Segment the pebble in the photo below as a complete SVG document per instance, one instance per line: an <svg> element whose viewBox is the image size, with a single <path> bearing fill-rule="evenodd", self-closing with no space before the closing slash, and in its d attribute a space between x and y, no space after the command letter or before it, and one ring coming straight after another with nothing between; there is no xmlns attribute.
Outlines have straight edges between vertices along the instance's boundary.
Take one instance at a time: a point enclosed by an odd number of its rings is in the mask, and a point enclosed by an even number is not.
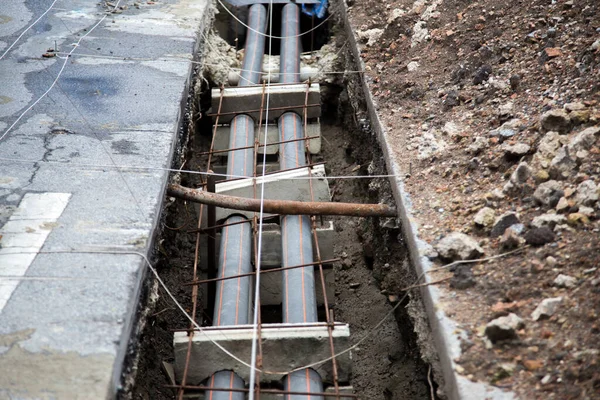
<svg viewBox="0 0 600 400"><path fill-rule="evenodd" d="M502 235L509 226L521 223L516 213L512 212L507 212L496 219L496 220L490 234L491 237L497 237Z"/></svg>
<svg viewBox="0 0 600 400"><path fill-rule="evenodd" d="M582 110L586 109L586 106L581 102L572 102L570 103L566 103L564 106L565 109L569 112Z"/></svg>
<svg viewBox="0 0 600 400"><path fill-rule="evenodd" d="M592 127L584 130L575 135L568 143L568 148L570 153L574 154L581 150L588 150L594 145L596 141L596 137L600 132L600 127Z"/></svg>
<svg viewBox="0 0 600 400"><path fill-rule="evenodd" d="M599 194L600 190L593 180L588 179L580 183L577 188L575 199L576 203L582 205L588 206L592 205L597 202L599 198Z"/></svg>
<svg viewBox="0 0 600 400"><path fill-rule="evenodd" d="M546 227L540 228L533 228L528 231L524 236L526 243L535 246L540 246L554 241L555 237L554 233L550 228Z"/></svg>
<svg viewBox="0 0 600 400"><path fill-rule="evenodd" d="M494 210L488 207L482 207L476 214L474 218L474 224L484 227L489 227L493 225L495 220L496 215Z"/></svg>
<svg viewBox="0 0 600 400"><path fill-rule="evenodd" d="M562 186L557 180L551 180L540 184L536 189L533 194L533 199L538 203L545 206L553 207L557 204L559 200L564 194Z"/></svg>
<svg viewBox="0 0 600 400"><path fill-rule="evenodd" d="M581 213L572 213L567 216L567 223L572 226L576 226L581 224L585 224L589 223L589 218L585 215Z"/></svg>
<svg viewBox="0 0 600 400"><path fill-rule="evenodd" d="M530 178L532 174L532 170L526 162L521 162L517 167L513 173L512 173L509 181L516 185L521 185L525 183Z"/></svg>
<svg viewBox="0 0 600 400"><path fill-rule="evenodd" d="M559 274L555 279L553 282L554 285L561 288L572 288L576 286L577 280L576 278L567 275L561 274Z"/></svg>
<svg viewBox="0 0 600 400"><path fill-rule="evenodd" d="M492 68L490 65L484 64L486 65L481 66L475 73L473 77L473 83L474 85L478 85L488 80L490 75L492 72Z"/></svg>
<svg viewBox="0 0 600 400"><path fill-rule="evenodd" d="M579 213L582 214L587 217L593 217L595 214L595 210L591 207L584 206L580 206L578 210Z"/></svg>
<svg viewBox="0 0 600 400"><path fill-rule="evenodd" d="M531 225L536 228L547 227L553 229L558 224L562 224L567 222L567 218L563 215L547 213L536 217L532 221Z"/></svg>
<svg viewBox="0 0 600 400"><path fill-rule="evenodd" d="M419 63L415 61L412 61L407 64L407 68L408 72L412 72L416 71L419 67L420 65Z"/></svg>
<svg viewBox="0 0 600 400"><path fill-rule="evenodd" d="M476 282L473 274L471 266L467 265L460 265L454 270L454 274L450 281L450 287L456 289L464 290L475 286Z"/></svg>
<svg viewBox="0 0 600 400"><path fill-rule="evenodd" d="M530 151L531 147L528 144L519 142L519 143L514 144L510 145L506 143L502 145L502 149L506 154L507 155L513 157L518 157L522 156L526 154Z"/></svg>
<svg viewBox="0 0 600 400"><path fill-rule="evenodd" d="M485 334L489 340L493 343L503 340L514 339L518 338L517 331L520 329L524 328L525 324L522 318L513 313L510 313L506 316L500 317L489 322L485 328Z"/></svg>
<svg viewBox="0 0 600 400"><path fill-rule="evenodd" d="M555 109L546 112L541 116L540 123L542 128L546 131L556 131L560 133L567 133L570 127L571 122L566 110Z"/></svg>
<svg viewBox="0 0 600 400"><path fill-rule="evenodd" d="M447 260L465 260L477 258L484 255L484 251L479 245L476 240L465 234L460 232L452 232L443 238L435 247L440 257Z"/></svg>
<svg viewBox="0 0 600 400"><path fill-rule="evenodd" d="M570 205L568 201L565 197L561 197L558 202L556 206L556 211L559 212L564 212L570 208Z"/></svg>
<svg viewBox="0 0 600 400"><path fill-rule="evenodd" d="M504 234L501 236L499 244L502 249L508 250L516 248L520 246L525 243L525 239L522 238L514 227L514 225L505 230Z"/></svg>
<svg viewBox="0 0 600 400"><path fill-rule="evenodd" d="M513 91L517 91L518 88L521 80L521 76L518 74L514 74L509 78L509 82L510 86Z"/></svg>
<svg viewBox="0 0 600 400"><path fill-rule="evenodd" d="M478 154L482 151L488 147L488 140L483 137L479 136L474 139L473 143L468 146L468 151L473 154Z"/></svg>
<svg viewBox="0 0 600 400"><path fill-rule="evenodd" d="M556 258L552 256L547 256L549 257L546 257L545 261L548 266L552 268L556 266L558 262L557 262Z"/></svg>
<svg viewBox="0 0 600 400"><path fill-rule="evenodd" d="M532 311L531 317L535 322L543 318L548 318L554 315L559 305L563 299L562 297L558 297L554 298L549 298L542 300L533 312Z"/></svg>
<svg viewBox="0 0 600 400"><path fill-rule="evenodd" d="M572 173L576 167L576 161L572 158L567 146L564 146L559 149L554 157L550 163L549 172L550 176L554 179L564 179L569 177Z"/></svg>

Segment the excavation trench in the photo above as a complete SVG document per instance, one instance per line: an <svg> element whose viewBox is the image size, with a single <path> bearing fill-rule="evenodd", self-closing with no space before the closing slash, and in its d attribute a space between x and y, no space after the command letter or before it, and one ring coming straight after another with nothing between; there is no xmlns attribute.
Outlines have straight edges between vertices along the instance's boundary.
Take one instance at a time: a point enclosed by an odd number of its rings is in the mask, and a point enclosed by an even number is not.
<svg viewBox="0 0 600 400"><path fill-rule="evenodd" d="M400 227L395 218L357 217L321 217L316 223L323 226L332 221L334 231L325 253L331 255L333 276L329 305L335 321L350 324L350 345L366 337L352 352L352 376L340 385L351 386L360 399L431 399L437 388L434 376L436 361L429 338L428 324L416 289L406 293L404 289L414 284L416 277L410 263ZM367 119L357 75L347 74L319 74L322 110L320 121L322 142L320 152L312 156L312 164L324 165L328 177L346 177L387 175L382 155ZM128 363L121 398L146 399L171 399L183 394L185 398L200 398L201 392L191 387L180 392L171 386L181 383L181 377L173 374L174 357L173 334L190 329L190 323L161 286L153 279L149 284L140 319L138 337L132 341L132 355ZM190 283L194 278L211 277L206 260L215 256L206 248L200 248L196 259L196 247L199 207L190 202L168 197L163 214L163 230L156 249L157 269L163 282L187 313L194 314L200 326L215 326L213 311L216 282L196 286L196 298ZM214 119L208 116L212 88L228 81L229 77L215 61L216 68L199 69L188 100L189 118L183 129L173 167L201 172L207 169L207 151L211 148ZM328 179L329 188L333 202L394 204L388 178L370 178L356 179ZM318 51L303 55L304 63L315 69L356 71L341 34L336 34ZM204 59L211 61L237 58L236 49L217 36L211 36L212 46L205 46ZM283 318L281 303L261 306L262 323L281 323ZM203 184L202 175L182 173L173 175L172 181L193 189ZM211 169L216 172L226 171L227 158L213 154ZM211 235L219 235L223 228L210 232L202 232L201 246L209 246ZM263 389L284 389L283 381L260 382ZM317 310L317 321L326 322L326 311L322 303ZM277 163L278 155L267 155L267 170ZM236 31L227 30L225 36L234 46L241 41L231 40ZM189 387L211 383L204 380L186 382ZM264 221L272 225L279 225L279 217ZM260 156L256 166L261 171ZM331 383L325 381L325 390Z"/></svg>

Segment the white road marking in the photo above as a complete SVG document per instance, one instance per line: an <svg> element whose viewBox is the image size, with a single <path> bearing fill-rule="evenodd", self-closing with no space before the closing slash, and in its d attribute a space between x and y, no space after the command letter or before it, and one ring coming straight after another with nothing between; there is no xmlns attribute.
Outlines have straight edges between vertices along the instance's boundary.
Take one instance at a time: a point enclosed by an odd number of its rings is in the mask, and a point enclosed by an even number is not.
<svg viewBox="0 0 600 400"><path fill-rule="evenodd" d="M19 206L0 230L0 314L20 282L15 276L23 277L39 251L40 251L56 222L66 207L71 196L69 193L27 193L20 202ZM2 279L3 275L12 279Z"/></svg>

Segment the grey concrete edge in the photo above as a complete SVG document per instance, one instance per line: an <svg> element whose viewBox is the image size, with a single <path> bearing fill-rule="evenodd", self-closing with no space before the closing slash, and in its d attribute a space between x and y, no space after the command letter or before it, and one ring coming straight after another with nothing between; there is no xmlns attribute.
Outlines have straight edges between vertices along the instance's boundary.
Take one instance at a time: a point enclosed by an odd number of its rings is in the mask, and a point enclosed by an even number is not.
<svg viewBox="0 0 600 400"><path fill-rule="evenodd" d="M139 323L140 312L143 305L141 301L149 281L149 274L153 276L145 259L141 259L141 266L134 293L135 300L123 331L112 375L111 386L109 390L109 398L114 398L122 387L125 372L123 368L128 360L130 344L137 342L142 332L136 330ZM180 137L179 132L182 128L183 118L188 105L188 96L194 77L195 64L189 63L188 74L185 85L182 90L179 111L177 118L177 131L169 152L169 165L173 164L173 158L179 144ZM152 222L151 237L144 252L148 260L152 261L158 237L161 233L160 222L162 218L166 193L169 180L169 174L162 183L160 198L164 199L159 205ZM198 27L196 34L196 42L194 46L193 55L202 55L204 40L212 26L215 12L215 3L211 1L212 5L208 7L203 19Z"/></svg>
<svg viewBox="0 0 600 400"><path fill-rule="evenodd" d="M454 360L459 358L461 354L460 341L460 333L465 334L454 320L448 317L438 305L441 300L440 290L434 286L422 286L421 294L432 333L435 347L438 353L444 380L443 390L448 399L455 400L472 400L483 399L507 400L517 398L515 393L501 390L482 382L474 382L456 372ZM426 273L434 266L429 259L421 254L428 244L419 238L418 227L413 220L412 206L409 194L405 191L401 168L397 163L389 144L389 136L378 115L376 102L373 98L367 78L363 73L359 74L371 124L383 153L388 171L394 176L389 179L398 208L398 214L407 243L410 259L418 276L424 275L424 282L430 282L431 278ZM339 0L339 11L344 30L348 38L350 50L359 70L364 70L365 66L360 57L357 38L348 19L347 6L344 0Z"/></svg>

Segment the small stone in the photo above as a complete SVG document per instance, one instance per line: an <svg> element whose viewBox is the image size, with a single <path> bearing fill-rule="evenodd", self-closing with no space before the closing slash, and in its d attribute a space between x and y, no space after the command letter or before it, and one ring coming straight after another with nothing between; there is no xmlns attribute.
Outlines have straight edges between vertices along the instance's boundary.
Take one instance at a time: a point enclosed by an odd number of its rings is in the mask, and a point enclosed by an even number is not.
<svg viewBox="0 0 600 400"><path fill-rule="evenodd" d="M486 148L488 147L488 140L483 137L479 136L474 139L473 143L469 145L467 150L472 154L478 154Z"/></svg>
<svg viewBox="0 0 600 400"><path fill-rule="evenodd" d="M557 297L555 298L549 298L542 300L535 310L532 312L531 317L535 322L543 318L548 318L552 316L556 311L559 305L563 299L562 297Z"/></svg>
<svg viewBox="0 0 600 400"><path fill-rule="evenodd" d="M486 199L487 198L492 201L500 201L504 199L506 197L502 190L496 188L486 195Z"/></svg>
<svg viewBox="0 0 600 400"><path fill-rule="evenodd" d="M552 256L547 256L549 257L546 257L545 261L548 266L552 268L556 266L558 262L557 262L556 258Z"/></svg>
<svg viewBox="0 0 600 400"><path fill-rule="evenodd" d="M497 237L502 235L509 226L521 223L516 213L512 212L507 212L496 219L496 220L490 234L491 237Z"/></svg>
<svg viewBox="0 0 600 400"><path fill-rule="evenodd" d="M579 125L587 123L589 121L591 114L589 110L581 110L579 111L574 111L569 113L569 115L571 122L575 125Z"/></svg>
<svg viewBox="0 0 600 400"><path fill-rule="evenodd" d="M515 91L518 89L521 80L521 76L518 74L513 74L509 79L509 83L512 90Z"/></svg>
<svg viewBox="0 0 600 400"><path fill-rule="evenodd" d="M365 41L366 41L367 46L371 46L375 44L377 42L384 32L384 29L375 28L363 31L357 31L357 35L360 40Z"/></svg>
<svg viewBox="0 0 600 400"><path fill-rule="evenodd" d="M582 214L587 217L593 217L595 214L595 210L591 207L583 206L579 206L578 212L581 214Z"/></svg>
<svg viewBox="0 0 600 400"><path fill-rule="evenodd" d="M501 237L499 243L501 248L507 250L513 249L519 247L525 243L525 239L520 236L516 229L513 229L514 226L510 226L512 227L507 228L504 233Z"/></svg>
<svg viewBox="0 0 600 400"><path fill-rule="evenodd" d="M555 237L554 233L550 228L546 227L540 228L533 228L528 231L524 236L526 243L535 246L540 246L554 241Z"/></svg>
<svg viewBox="0 0 600 400"><path fill-rule="evenodd" d="M541 384L544 385L545 385L551 382L552 378L553 377L549 374L546 374L540 381Z"/></svg>
<svg viewBox="0 0 600 400"><path fill-rule="evenodd" d="M556 206L556 211L559 212L566 212L570 207L570 205L568 201L565 197L561 197L558 202Z"/></svg>
<svg viewBox="0 0 600 400"><path fill-rule="evenodd" d="M533 194L533 199L538 203L545 206L553 207L557 204L559 199L564 195L564 190L563 192L562 186L559 182L554 180L552 180L542 183L538 186Z"/></svg>
<svg viewBox="0 0 600 400"><path fill-rule="evenodd" d="M600 196L599 194L600 190L594 181L588 179L582 182L578 185L575 197L575 200L577 204L589 206L597 202Z"/></svg>
<svg viewBox="0 0 600 400"><path fill-rule="evenodd" d="M459 232L452 232L443 238L435 247L441 258L448 260L465 260L477 258L483 256L484 252L483 250L475 240L467 235Z"/></svg>
<svg viewBox="0 0 600 400"><path fill-rule="evenodd" d="M596 140L596 136L600 132L600 128L596 127L591 127L593 128L588 128L582 131L577 134L569 141L568 146L569 152L573 154L581 150L588 150L594 145Z"/></svg>
<svg viewBox="0 0 600 400"><path fill-rule="evenodd" d="M514 313L511 313L506 316L500 317L491 321L486 325L485 334L492 343L504 340L514 339L518 338L517 331L524 328L525 324L523 320Z"/></svg>
<svg viewBox="0 0 600 400"><path fill-rule="evenodd" d="M464 128L460 125L455 122L451 121L447 121L442 128L442 133L443 133L454 139L460 138L462 133L464 132Z"/></svg>
<svg viewBox="0 0 600 400"><path fill-rule="evenodd" d="M474 218L474 224L484 227L489 227L493 225L495 220L495 211L488 207L484 207L477 212Z"/></svg>
<svg viewBox="0 0 600 400"><path fill-rule="evenodd" d="M518 143L511 145L504 143L501 148L505 152L507 156L514 157L520 157L526 154L530 151L531 147L527 144L523 143Z"/></svg>
<svg viewBox="0 0 600 400"><path fill-rule="evenodd" d="M560 133L565 133L569 131L570 125L570 118L565 110L556 109L545 112L541 117L540 122L543 129L547 131L556 131Z"/></svg>
<svg viewBox="0 0 600 400"><path fill-rule="evenodd" d="M416 71L419 67L420 66L418 62L414 61L412 61L407 64L407 68L408 72L412 72Z"/></svg>
<svg viewBox="0 0 600 400"><path fill-rule="evenodd" d="M531 225L536 228L547 227L553 230L556 225L566 223L567 219L564 215L554 214L547 213L536 217L532 221Z"/></svg>
<svg viewBox="0 0 600 400"><path fill-rule="evenodd" d="M586 105L581 102L572 102L570 103L566 103L564 106L565 109L569 112L582 110L586 109Z"/></svg>
<svg viewBox="0 0 600 400"><path fill-rule="evenodd" d="M572 213L567 216L567 223L572 226L583 225L589 223L589 218L585 215L581 213Z"/></svg>
<svg viewBox="0 0 600 400"><path fill-rule="evenodd" d="M575 287L577 282L576 278L566 275L562 274L559 274L555 279L553 282L554 285L561 288L573 288Z"/></svg>
<svg viewBox="0 0 600 400"><path fill-rule="evenodd" d="M505 120L513 116L514 110L514 103L510 102L508 102L503 104L498 107L498 115L501 120Z"/></svg>
<svg viewBox="0 0 600 400"><path fill-rule="evenodd" d="M535 174L535 180L538 182L543 182L547 181L550 177L548 172L546 170L540 169L542 170L538 170Z"/></svg>
<svg viewBox="0 0 600 400"><path fill-rule="evenodd" d="M576 161L571 157L567 146L562 146L557 152L555 156L551 161L549 171L550 176L554 179L564 179L569 177L573 172L577 165Z"/></svg>
<svg viewBox="0 0 600 400"><path fill-rule="evenodd" d="M532 174L532 170L526 162L521 162L517 167L510 177L510 182L516 185L521 185L525 183L530 178Z"/></svg>
<svg viewBox="0 0 600 400"><path fill-rule="evenodd" d="M524 360L523 362L523 366L529 371L533 371L537 370L541 368L545 365L543 361L537 360Z"/></svg>
<svg viewBox="0 0 600 400"><path fill-rule="evenodd" d="M450 281L450 287L462 290L470 288L475 286L476 282L470 265L460 265L454 270L454 274Z"/></svg>
<svg viewBox="0 0 600 400"><path fill-rule="evenodd" d="M557 48L548 47L544 49L545 55L549 58L553 58L558 57L562 55L562 51L558 48Z"/></svg>
<svg viewBox="0 0 600 400"><path fill-rule="evenodd" d="M488 80L490 75L492 72L492 68L491 66L486 64L486 65L481 66L475 73L473 77L473 83L474 85L478 85Z"/></svg>
<svg viewBox="0 0 600 400"><path fill-rule="evenodd" d="M360 287L361 284L357 282L352 282L354 283L350 283L349 286L350 288L355 289L359 287Z"/></svg>

